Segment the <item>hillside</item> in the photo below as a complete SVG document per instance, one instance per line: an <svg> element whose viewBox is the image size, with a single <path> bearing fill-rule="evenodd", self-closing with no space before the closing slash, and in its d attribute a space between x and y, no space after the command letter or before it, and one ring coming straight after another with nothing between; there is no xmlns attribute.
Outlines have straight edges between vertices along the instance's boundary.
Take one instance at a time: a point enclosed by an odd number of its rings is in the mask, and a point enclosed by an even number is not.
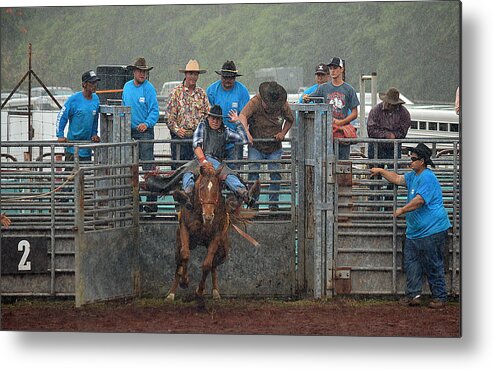
<svg viewBox="0 0 493 369"><path fill-rule="evenodd" d="M288 66L304 68L304 85L313 85L313 74L316 63L327 61L333 56L340 56L347 61L347 81L359 90L359 75L377 72L379 91L394 85L412 100L435 102L452 102L460 77L460 3L455 1L426 2L394 2L247 4L62 7L1 8L0 48L1 54L1 90L12 89L28 69L27 52L29 42L33 47L32 69L48 85L64 85L80 90L80 74L101 64L129 64L138 56L144 56L154 68L149 79L158 87L164 82L183 78L178 71L191 58L197 59L209 73L200 76L199 85L206 86L218 78L215 72L228 59L234 60L243 75L240 79L253 92L259 87L254 85L254 71L260 68Z"/></svg>

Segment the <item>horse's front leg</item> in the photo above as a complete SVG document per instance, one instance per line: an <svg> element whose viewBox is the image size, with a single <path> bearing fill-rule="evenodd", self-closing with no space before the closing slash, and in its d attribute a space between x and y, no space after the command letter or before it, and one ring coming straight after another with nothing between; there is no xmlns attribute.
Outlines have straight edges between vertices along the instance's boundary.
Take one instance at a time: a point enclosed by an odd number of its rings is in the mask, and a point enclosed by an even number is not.
<svg viewBox="0 0 493 369"><path fill-rule="evenodd" d="M212 268L214 257L218 249L220 241L218 237L215 237L210 243L207 252L206 256L202 264L202 277L200 281L199 286L197 290L197 296L202 297L204 293L205 286L207 277Z"/></svg>
<svg viewBox="0 0 493 369"><path fill-rule="evenodd" d="M217 266L213 266L211 270L212 286L212 296L214 300L217 300L221 299L218 286L218 275Z"/></svg>
<svg viewBox="0 0 493 369"><path fill-rule="evenodd" d="M190 256L190 235L188 229L182 224L180 224L178 234L181 247L179 251L179 263L177 260L177 274L180 278L180 287L186 289L189 284L189 280L188 273L187 269Z"/></svg>

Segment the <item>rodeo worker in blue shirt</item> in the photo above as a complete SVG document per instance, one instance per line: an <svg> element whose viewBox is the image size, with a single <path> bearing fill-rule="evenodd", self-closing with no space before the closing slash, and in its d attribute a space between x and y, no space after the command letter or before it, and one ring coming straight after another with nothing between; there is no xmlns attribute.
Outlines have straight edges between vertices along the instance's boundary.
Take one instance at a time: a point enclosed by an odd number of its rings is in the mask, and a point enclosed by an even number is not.
<svg viewBox="0 0 493 369"><path fill-rule="evenodd" d="M215 71L222 78L211 84L206 91L211 106L216 104L220 106L225 113L232 111L240 112L250 99L248 89L240 82L235 80L242 75L238 71L234 61L227 60L223 65L220 71ZM243 154L239 149L236 156L236 152L234 143L227 143L226 148L226 159L231 160L241 159ZM226 114L223 119L224 125L235 132L238 125L231 121ZM235 163L230 163L229 166L233 169L237 169L238 165Z"/></svg>
<svg viewBox="0 0 493 369"><path fill-rule="evenodd" d="M135 60L134 64L126 66L127 68L133 70L134 78L126 83L123 89L122 100L123 106L131 106L131 137L135 140L154 140L154 129L159 117L159 109L155 87L148 81L148 73L153 67L148 66L144 58L140 57ZM153 142L139 142L139 159L145 161L154 161ZM151 204L145 205L143 209L147 212L157 212L156 196L151 195L146 198ZM142 167L144 171L152 170L153 164L149 163L144 163Z"/></svg>
<svg viewBox="0 0 493 369"><path fill-rule="evenodd" d="M101 142L98 133L98 128L100 100L96 93L97 82L101 80L93 70L85 72L82 76L82 91L76 93L69 97L60 111L57 117L56 126L56 134L58 138L58 142L79 141L84 141ZM81 148L79 151L79 159L82 161L91 161L92 150ZM65 161L74 161L74 147L70 146L65 149ZM67 137L65 137L64 133L67 123L69 124L68 128Z"/></svg>
<svg viewBox="0 0 493 369"><path fill-rule="evenodd" d="M406 237L404 251L404 265L406 273L406 296L399 301L404 305L415 306L420 305L420 298L423 281L423 275L426 275L432 296L432 300L428 306L432 308L444 308L447 298L444 264L444 254L448 230L451 226L447 213L444 207L441 188L436 176L427 166L435 167L431 159L432 151L425 144L419 143L415 148L411 149L410 164L412 171L402 175L379 168L370 168L371 176L380 174L388 181L397 185L406 186L408 193L406 205L395 210L394 217L406 214Z"/></svg>

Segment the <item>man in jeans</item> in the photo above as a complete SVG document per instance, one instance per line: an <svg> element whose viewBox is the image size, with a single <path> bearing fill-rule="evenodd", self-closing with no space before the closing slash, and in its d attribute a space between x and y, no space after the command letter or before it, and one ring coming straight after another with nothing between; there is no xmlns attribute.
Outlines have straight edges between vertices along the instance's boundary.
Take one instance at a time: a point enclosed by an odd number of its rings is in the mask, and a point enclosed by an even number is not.
<svg viewBox="0 0 493 369"><path fill-rule="evenodd" d="M124 85L122 99L123 106L131 106L131 137L135 140L154 140L154 129L159 117L159 110L156 91L154 87L148 80L148 73L153 67L148 66L145 59L140 57L131 65L126 67L132 70L135 77ZM139 142L139 159L143 161L154 161L153 142ZM143 207L143 210L149 213L153 213L157 212L157 196L151 195L147 197L148 204ZM142 167L144 171L150 171L153 167L153 163L144 163Z"/></svg>
<svg viewBox="0 0 493 369"><path fill-rule="evenodd" d="M254 161L267 160L278 161L282 155L282 142L294 122L294 117L287 101L287 94L285 89L275 81L261 83L259 87L259 93L252 98L243 109L239 116L234 112L229 113L231 121L235 121L239 120L245 129L248 137L249 144L248 157L249 161ZM269 208L272 212L278 210L279 195L281 176L279 172L280 166L279 162L272 162L267 164L270 172L270 178L272 182L269 187ZM255 162L249 164L249 168L250 172L248 177L249 181L254 181L258 179L259 175L258 171L261 163ZM269 139L273 141L265 142L254 141L258 139Z"/></svg>
<svg viewBox="0 0 493 369"><path fill-rule="evenodd" d="M419 306L424 274L426 275L432 296L432 300L428 306L432 308L441 308L445 306L447 298L444 264L444 254L448 230L451 226L443 201L441 188L436 176L427 166L430 165L434 167L431 157L432 151L425 144L419 143L415 148L411 149L410 164L412 171L402 175L380 168L370 168L371 176L380 174L389 182L407 187L408 195L406 205L395 210L394 217L406 214L406 235L405 246L403 255L406 274L406 295L400 301L403 305Z"/></svg>

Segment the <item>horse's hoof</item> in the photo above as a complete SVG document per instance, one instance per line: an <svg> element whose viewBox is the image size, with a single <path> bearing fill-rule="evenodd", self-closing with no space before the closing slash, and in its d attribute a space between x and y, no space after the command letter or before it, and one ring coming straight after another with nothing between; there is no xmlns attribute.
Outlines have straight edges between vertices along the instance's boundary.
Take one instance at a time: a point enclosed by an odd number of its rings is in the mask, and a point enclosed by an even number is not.
<svg viewBox="0 0 493 369"><path fill-rule="evenodd" d="M221 298L219 291L216 289L214 289L212 290L213 300L220 300Z"/></svg>
<svg viewBox="0 0 493 369"><path fill-rule="evenodd" d="M166 298L166 301L173 302L174 302L175 296L175 294L174 293L170 293Z"/></svg>

